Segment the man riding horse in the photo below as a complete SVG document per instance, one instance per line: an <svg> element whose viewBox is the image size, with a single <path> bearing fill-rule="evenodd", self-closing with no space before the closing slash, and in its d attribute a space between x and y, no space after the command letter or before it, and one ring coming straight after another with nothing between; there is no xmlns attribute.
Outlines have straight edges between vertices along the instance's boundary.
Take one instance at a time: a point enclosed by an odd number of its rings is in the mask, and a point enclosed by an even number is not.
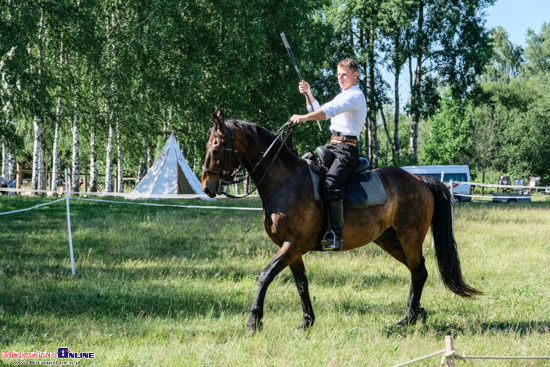
<svg viewBox="0 0 550 367"><path fill-rule="evenodd" d="M335 158L327 173L323 188L325 198L328 202L329 211L332 227L328 229L321 242L323 250L328 251L342 249L343 243L342 231L344 224L344 212L343 201L346 197L345 183L350 173L357 167L359 160L359 150L358 143L360 134L363 127L367 112L366 100L363 93L356 83L359 75L357 62L351 59L344 59L338 63L337 68L338 82L343 91L331 101L321 106L311 93L310 85L303 79L299 84L299 90L312 105L307 102L308 114L304 115L294 115L289 119L294 123L331 119L330 129L332 133L331 141L326 146Z"/></svg>

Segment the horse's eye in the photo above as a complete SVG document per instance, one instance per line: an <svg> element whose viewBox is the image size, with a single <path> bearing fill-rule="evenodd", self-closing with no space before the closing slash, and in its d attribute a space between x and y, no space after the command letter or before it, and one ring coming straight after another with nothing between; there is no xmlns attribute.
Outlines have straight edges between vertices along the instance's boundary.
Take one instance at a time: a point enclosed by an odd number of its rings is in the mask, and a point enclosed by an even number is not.
<svg viewBox="0 0 550 367"><path fill-rule="evenodd" d="M214 148L213 150L213 154L215 155L219 155L220 150L218 149L220 148Z"/></svg>

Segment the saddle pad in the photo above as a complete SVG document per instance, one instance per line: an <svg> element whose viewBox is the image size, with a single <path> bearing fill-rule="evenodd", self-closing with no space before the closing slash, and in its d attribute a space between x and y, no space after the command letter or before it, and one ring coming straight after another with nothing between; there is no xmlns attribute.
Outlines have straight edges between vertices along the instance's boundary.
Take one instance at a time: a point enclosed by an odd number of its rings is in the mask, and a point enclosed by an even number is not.
<svg viewBox="0 0 550 367"><path fill-rule="evenodd" d="M387 195L384 187L376 171L369 171L368 173L364 173L350 178L346 184L346 190L349 198L344 202L346 207L359 208L380 205L384 204L387 200ZM321 202L322 198L320 192L321 177L315 172L315 170L313 162L308 162L308 166L313 186L315 200Z"/></svg>
<svg viewBox="0 0 550 367"><path fill-rule="evenodd" d="M349 199L344 202L346 207L355 208L369 207L384 204L387 200L387 194L377 172L375 170L350 178L346 184L346 190L348 198Z"/></svg>

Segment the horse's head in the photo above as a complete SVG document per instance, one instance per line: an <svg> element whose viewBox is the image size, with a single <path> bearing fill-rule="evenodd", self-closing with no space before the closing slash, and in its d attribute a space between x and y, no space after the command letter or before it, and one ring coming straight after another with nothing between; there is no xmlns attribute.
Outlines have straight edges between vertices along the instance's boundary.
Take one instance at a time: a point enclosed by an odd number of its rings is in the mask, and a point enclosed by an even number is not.
<svg viewBox="0 0 550 367"><path fill-rule="evenodd" d="M206 152L201 181L203 191L210 197L215 197L219 190L220 182L230 182L233 178L240 166L235 143L235 138L234 125L225 123L222 110L218 108L217 114L212 115L214 124L210 131L211 135L207 143Z"/></svg>

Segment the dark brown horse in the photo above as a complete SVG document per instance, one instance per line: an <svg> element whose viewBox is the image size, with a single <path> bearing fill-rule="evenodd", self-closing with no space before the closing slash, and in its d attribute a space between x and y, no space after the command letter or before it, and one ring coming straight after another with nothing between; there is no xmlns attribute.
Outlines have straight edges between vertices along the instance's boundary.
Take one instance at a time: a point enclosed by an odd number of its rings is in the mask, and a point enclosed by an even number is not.
<svg viewBox="0 0 550 367"><path fill-rule="evenodd" d="M290 267L300 295L303 311L303 320L299 328L308 328L314 324L315 318L308 290L308 284L302 255L316 248L322 234L325 214L321 204L315 200L311 179L306 162L278 140L277 136L258 125L235 120L224 121L222 111L218 110L208 143L202 177L202 188L211 197L216 197L221 181L231 181L233 172L242 164L250 172L262 200L264 227L269 237L280 249L270 263L261 273L258 280L258 290L247 325L248 329L253 332L262 328L262 321L266 292L269 285L284 268ZM386 203L375 207L347 209L343 231L344 243L343 250L349 250L374 242L409 269L411 274L411 283L405 316L397 325L406 326L426 317L426 313L420 306L421 294L428 275L422 252L423 241L431 224L439 270L445 285L453 292L466 298L481 293L463 281L453 230L453 214L452 199L447 188L437 179L414 176L394 166L377 170L388 196ZM270 150L265 158L261 158L275 140L274 149Z"/></svg>

